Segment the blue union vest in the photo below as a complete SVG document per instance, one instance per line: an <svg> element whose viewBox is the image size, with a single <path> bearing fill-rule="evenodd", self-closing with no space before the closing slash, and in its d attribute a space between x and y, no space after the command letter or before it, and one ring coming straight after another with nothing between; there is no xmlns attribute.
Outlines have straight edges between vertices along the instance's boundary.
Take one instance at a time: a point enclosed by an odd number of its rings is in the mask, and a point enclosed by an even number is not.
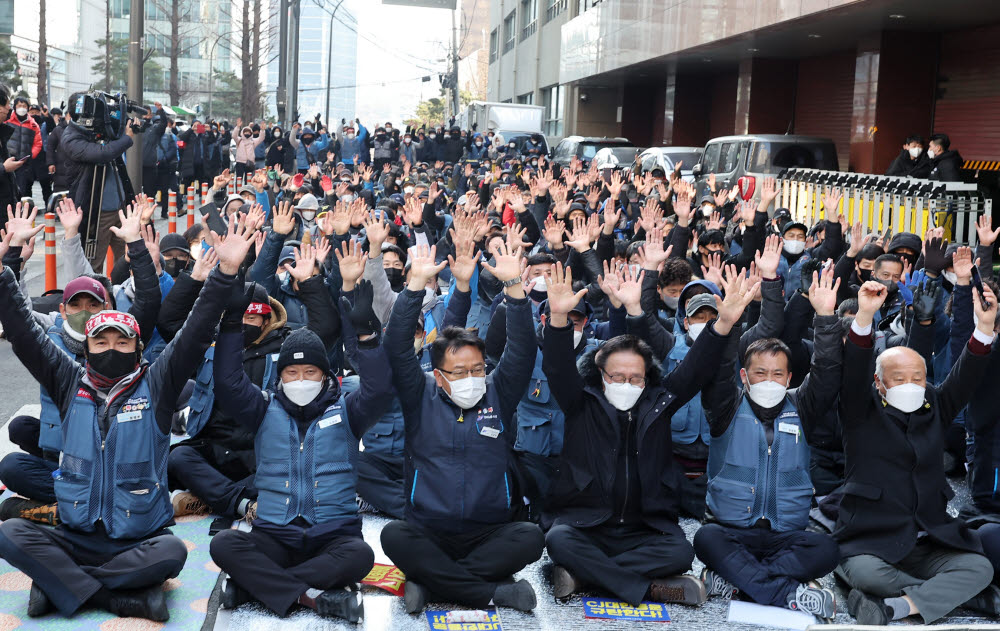
<svg viewBox="0 0 1000 631"><path fill-rule="evenodd" d="M196 374L195 383L189 402L189 412L187 420L187 433L190 438L196 437L208 424L214 404L214 381L213 370L215 346L208 348L204 361ZM256 384L263 390L272 390L277 377L276 365L279 354L275 353L267 355L263 379L263 384Z"/></svg>
<svg viewBox="0 0 1000 631"><path fill-rule="evenodd" d="M703 443L710 444L711 438L710 428L703 408L700 390L696 395L677 411L671 418L672 441L676 443L687 445L694 443L700 437ZM663 363L663 371L666 376L674 371L686 356L690 348L687 343L687 333L685 332L675 338L675 344Z"/></svg>
<svg viewBox="0 0 1000 631"><path fill-rule="evenodd" d="M762 518L769 519L772 529L779 532L804 529L807 524L813 489L809 474L810 450L801 432L801 422L792 401L786 397L783 408L774 422L774 439L769 447L763 426L754 414L745 394L735 416L723 436L711 438L708 472L707 504L715 518L724 525L748 528Z"/></svg>
<svg viewBox="0 0 1000 631"><path fill-rule="evenodd" d="M528 389L517 406L517 438L515 444L515 450L542 456L558 456L562 451L565 422L565 415L556 403L550 392L547 377L542 369L542 352L538 350Z"/></svg>
<svg viewBox="0 0 1000 631"><path fill-rule="evenodd" d="M353 464L358 450L358 440L351 431L342 397L311 424L303 440L300 436L297 424L273 397L255 439L257 467L255 485L259 489L257 516L276 525L286 525L300 516L312 525L354 517L357 511Z"/></svg>
<svg viewBox="0 0 1000 631"><path fill-rule="evenodd" d="M161 432L156 422L148 385L143 375L131 396L122 395L110 400L107 411L96 404L89 392L80 388L70 404L62 425L63 447L58 475L54 483L60 520L67 526L83 532L94 532L97 521L102 521L109 537L113 539L133 539L145 537L168 524L174 517L167 484L167 458L170 436ZM102 439L98 422L99 414L108 414L108 434Z"/></svg>
<svg viewBox="0 0 1000 631"><path fill-rule="evenodd" d="M40 386L40 402L41 406L40 419L39 447L44 450L53 451L62 451L61 419L59 410L45 389ZM74 355L66 346L62 337L62 317L56 318L56 324L47 331L46 335L65 353L79 362L79 358Z"/></svg>

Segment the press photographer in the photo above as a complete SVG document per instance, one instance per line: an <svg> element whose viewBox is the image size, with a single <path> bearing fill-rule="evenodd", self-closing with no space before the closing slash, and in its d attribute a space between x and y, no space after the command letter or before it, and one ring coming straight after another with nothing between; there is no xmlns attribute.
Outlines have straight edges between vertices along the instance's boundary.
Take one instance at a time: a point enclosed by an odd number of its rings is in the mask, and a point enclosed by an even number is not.
<svg viewBox="0 0 1000 631"><path fill-rule="evenodd" d="M60 149L65 155L69 195L84 214L80 229L85 251L93 269L98 272L102 271L109 244L116 260L125 254L125 243L111 232L110 227L119 225L118 210L122 209L135 194L125 166L124 153L133 143L134 133L142 131L141 123L129 114L144 114L145 110L134 105L123 95L113 95L101 92L73 94L70 99L69 112L71 120L62 135Z"/></svg>

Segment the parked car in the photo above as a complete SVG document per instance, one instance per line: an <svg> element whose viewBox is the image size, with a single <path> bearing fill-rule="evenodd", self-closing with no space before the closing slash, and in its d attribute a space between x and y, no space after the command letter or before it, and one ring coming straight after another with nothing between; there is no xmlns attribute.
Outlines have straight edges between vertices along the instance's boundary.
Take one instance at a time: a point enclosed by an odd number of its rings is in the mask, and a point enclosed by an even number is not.
<svg viewBox="0 0 1000 631"><path fill-rule="evenodd" d="M684 180L693 183L694 179L693 172L694 165L700 161L704 149L700 147L651 147L640 153L632 164L632 171L638 175L644 174L658 168L662 170L665 175L675 170L677 164L681 163L681 175Z"/></svg>
<svg viewBox="0 0 1000 631"><path fill-rule="evenodd" d="M635 155L635 145L625 138L568 136L561 140L553 152L552 161L563 166L568 166L574 156L585 162L592 160L598 151L606 147L626 151L625 158L619 157L619 162L626 165L631 163Z"/></svg>
<svg viewBox="0 0 1000 631"><path fill-rule="evenodd" d="M806 136L770 134L726 136L712 139L707 143L700 161L693 169L699 198L707 191L707 175L715 173L717 186L729 188L736 185L740 177L749 177L748 186L753 188L752 198L758 198L763 177L776 175L788 168L811 168L837 171L839 167L835 145L831 139Z"/></svg>

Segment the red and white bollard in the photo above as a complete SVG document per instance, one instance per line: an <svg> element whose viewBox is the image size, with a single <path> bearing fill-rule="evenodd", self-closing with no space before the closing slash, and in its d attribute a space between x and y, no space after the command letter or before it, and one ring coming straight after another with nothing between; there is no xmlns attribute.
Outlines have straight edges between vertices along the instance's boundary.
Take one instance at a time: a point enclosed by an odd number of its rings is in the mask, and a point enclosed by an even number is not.
<svg viewBox="0 0 1000 631"><path fill-rule="evenodd" d="M55 223L56 217L55 213L45 213L44 241L45 261L45 292L57 289L57 267L56 254Z"/></svg>

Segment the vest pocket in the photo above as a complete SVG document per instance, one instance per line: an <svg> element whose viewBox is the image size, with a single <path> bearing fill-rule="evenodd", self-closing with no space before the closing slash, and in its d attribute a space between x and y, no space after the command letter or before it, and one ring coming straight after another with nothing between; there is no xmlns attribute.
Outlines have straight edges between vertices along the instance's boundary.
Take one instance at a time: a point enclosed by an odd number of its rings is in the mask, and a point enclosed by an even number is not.
<svg viewBox="0 0 1000 631"><path fill-rule="evenodd" d="M800 530L805 528L808 523L809 513L813 492L812 484L806 484L784 487L780 487L777 493L776 505L779 519L783 525L783 530Z"/></svg>
<svg viewBox="0 0 1000 631"><path fill-rule="evenodd" d="M522 401L517 414L518 431L515 446L516 450L543 456L548 456L552 455L553 412L542 406L530 404Z"/></svg>
<svg viewBox="0 0 1000 631"><path fill-rule="evenodd" d="M709 481L707 488L707 503L713 514L720 522L737 525L747 523L753 516L753 508L755 496L755 490L752 485L717 477Z"/></svg>
<svg viewBox="0 0 1000 631"><path fill-rule="evenodd" d="M90 487L89 480L74 474L64 475L54 481L54 488L57 501L57 509L59 517L62 522L75 527L84 527L90 524L89 509Z"/></svg>

